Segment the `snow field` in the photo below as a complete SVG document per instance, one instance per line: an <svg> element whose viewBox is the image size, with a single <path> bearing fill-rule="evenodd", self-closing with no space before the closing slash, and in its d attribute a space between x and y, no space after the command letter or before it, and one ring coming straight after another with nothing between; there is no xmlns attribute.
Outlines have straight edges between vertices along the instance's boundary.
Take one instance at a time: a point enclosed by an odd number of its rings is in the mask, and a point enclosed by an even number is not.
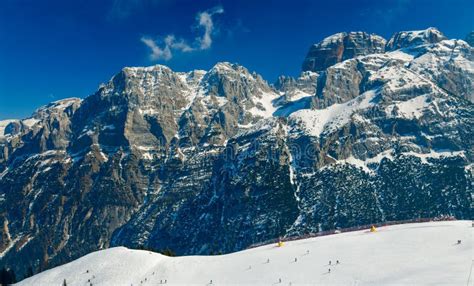
<svg viewBox="0 0 474 286"><path fill-rule="evenodd" d="M153 285L159 285L166 280L166 285L210 285L212 279L212 285L474 285L473 278L468 282L472 264L473 245L472 240L473 227L471 221L442 221L388 226L379 228L375 234L365 230L286 242L282 248L273 244L220 256L195 256L169 257L143 250L132 250L122 247L112 248L92 253L65 265L54 268L22 281L18 285L60 285L65 278L68 285ZM457 240L461 240L462 244L457 244ZM337 259L341 264L335 265Z"/></svg>

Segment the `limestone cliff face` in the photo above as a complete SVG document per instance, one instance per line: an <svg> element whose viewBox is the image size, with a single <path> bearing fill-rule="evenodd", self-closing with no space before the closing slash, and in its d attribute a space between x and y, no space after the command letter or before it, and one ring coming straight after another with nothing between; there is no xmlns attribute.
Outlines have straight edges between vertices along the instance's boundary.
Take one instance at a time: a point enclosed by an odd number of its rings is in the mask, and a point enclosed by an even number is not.
<svg viewBox="0 0 474 286"><path fill-rule="evenodd" d="M309 51L303 63L302 70L305 71L322 71L331 66L344 60L367 54L380 53L384 52L386 40L379 36L374 34L370 34L363 32L352 32L348 33L339 33L326 38L319 43L312 46Z"/></svg>
<svg viewBox="0 0 474 286"><path fill-rule="evenodd" d="M98 249L118 245L172 250L179 254L204 254L235 251L272 238L391 220L452 215L462 219L472 217L472 172L474 127L474 63L472 47L460 40L403 40L401 36L394 36L389 52L384 52L385 41L379 37L362 33L337 34L325 47L344 47L341 55L327 50L313 55L318 67L303 71L299 78L281 77L271 86L258 75L237 64L219 63L208 71L176 72L164 66L125 68L91 95L83 99L60 100L39 109L28 119L0 121L0 266L12 267L20 278L31 268L35 272L66 262Z"/></svg>

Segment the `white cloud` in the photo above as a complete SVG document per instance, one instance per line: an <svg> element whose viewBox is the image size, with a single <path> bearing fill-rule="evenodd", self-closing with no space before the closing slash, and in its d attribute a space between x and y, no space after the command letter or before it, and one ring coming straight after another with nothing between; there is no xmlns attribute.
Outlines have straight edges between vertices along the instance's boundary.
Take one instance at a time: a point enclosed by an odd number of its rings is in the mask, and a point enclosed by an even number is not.
<svg viewBox="0 0 474 286"><path fill-rule="evenodd" d="M178 39L172 34L166 36L155 40L149 37L142 37L141 40L151 50L150 59L153 60L170 60L173 56L173 51L188 52L199 50L204 50L208 49L212 46L214 30L215 26L212 17L215 15L224 13L224 9L220 6L217 6L203 12L198 13L196 17L197 27L203 29L203 35L196 37L192 45L188 44L186 40L182 38Z"/></svg>
<svg viewBox="0 0 474 286"><path fill-rule="evenodd" d="M171 51L169 46L165 46L163 49L158 46L155 41L150 38L146 37L142 37L141 40L143 43L151 49L150 59L153 60L163 59L168 60L172 58L172 56Z"/></svg>
<svg viewBox="0 0 474 286"><path fill-rule="evenodd" d="M173 49L178 50L185 52L189 52L194 50L194 48L193 48L186 43L183 39L181 39L177 41L174 35L169 35L165 38L165 42L166 46L168 46Z"/></svg>
<svg viewBox="0 0 474 286"><path fill-rule="evenodd" d="M224 12L223 8L221 6L217 6L213 8L204 12L198 13L197 17L198 23L199 21L199 26L204 28L204 33L201 38L196 38L199 43L200 49L203 50L210 48L212 44L212 40L211 36L213 32L214 28L214 25L212 20L212 16L216 14L220 14Z"/></svg>

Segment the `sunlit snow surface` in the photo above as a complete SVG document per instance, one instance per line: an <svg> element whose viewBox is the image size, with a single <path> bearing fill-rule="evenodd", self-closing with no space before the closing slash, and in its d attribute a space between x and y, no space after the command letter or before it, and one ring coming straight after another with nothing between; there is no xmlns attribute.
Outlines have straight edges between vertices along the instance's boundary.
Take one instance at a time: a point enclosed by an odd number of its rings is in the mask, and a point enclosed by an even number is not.
<svg viewBox="0 0 474 286"><path fill-rule="evenodd" d="M155 253L118 247L92 253L65 265L46 271L19 283L19 285L61 285L65 278L68 285L89 285L88 280L94 285L158 285L166 279L168 285L209 285L212 279L212 285L455 285L474 285L471 272L473 253L472 233L474 229L469 221L451 221L398 225L380 227L376 233L372 233L367 230L332 235L289 242L280 247L272 244L231 254L218 256L192 256L171 258ZM461 240L462 244L457 244L457 240ZM341 264L335 265L337 259ZM327 265L331 259L332 265Z"/></svg>

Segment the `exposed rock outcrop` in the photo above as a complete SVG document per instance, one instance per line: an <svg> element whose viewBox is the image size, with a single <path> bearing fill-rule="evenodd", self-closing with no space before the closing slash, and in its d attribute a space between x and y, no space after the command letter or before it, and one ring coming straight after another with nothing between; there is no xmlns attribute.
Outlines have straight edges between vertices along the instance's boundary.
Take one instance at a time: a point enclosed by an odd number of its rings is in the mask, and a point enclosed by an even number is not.
<svg viewBox="0 0 474 286"><path fill-rule="evenodd" d="M430 44L437 43L443 40L448 39L440 31L435 28L429 28L425 30L413 31L404 31L395 33L389 40L386 45L386 51L392 51L398 49L405 48L413 46L417 46L425 44Z"/></svg>
<svg viewBox="0 0 474 286"><path fill-rule="evenodd" d="M28 119L0 122L0 235L0 265L14 269L20 279L30 268L35 272L69 261L92 251L110 246L147 247L159 250L168 248L179 254L206 254L239 250L267 239L383 221L449 215L464 218L472 218L474 122L474 68L473 49L463 41L448 40L421 42L398 39L402 49L383 52L384 40L376 36L351 32L324 46L333 48L341 45L344 49L340 57L327 50L316 60L322 72L305 71L297 78L282 77L272 87L259 76L236 64L218 63L208 71L176 72L164 66L125 68L89 97L56 102L41 108Z"/></svg>
<svg viewBox="0 0 474 286"><path fill-rule="evenodd" d="M384 52L386 40L380 36L363 32L351 32L349 33L339 33L326 38L322 41L312 46L309 51L303 63L302 70L305 71L313 71L317 72L322 71L331 66L342 61L359 56Z"/></svg>

